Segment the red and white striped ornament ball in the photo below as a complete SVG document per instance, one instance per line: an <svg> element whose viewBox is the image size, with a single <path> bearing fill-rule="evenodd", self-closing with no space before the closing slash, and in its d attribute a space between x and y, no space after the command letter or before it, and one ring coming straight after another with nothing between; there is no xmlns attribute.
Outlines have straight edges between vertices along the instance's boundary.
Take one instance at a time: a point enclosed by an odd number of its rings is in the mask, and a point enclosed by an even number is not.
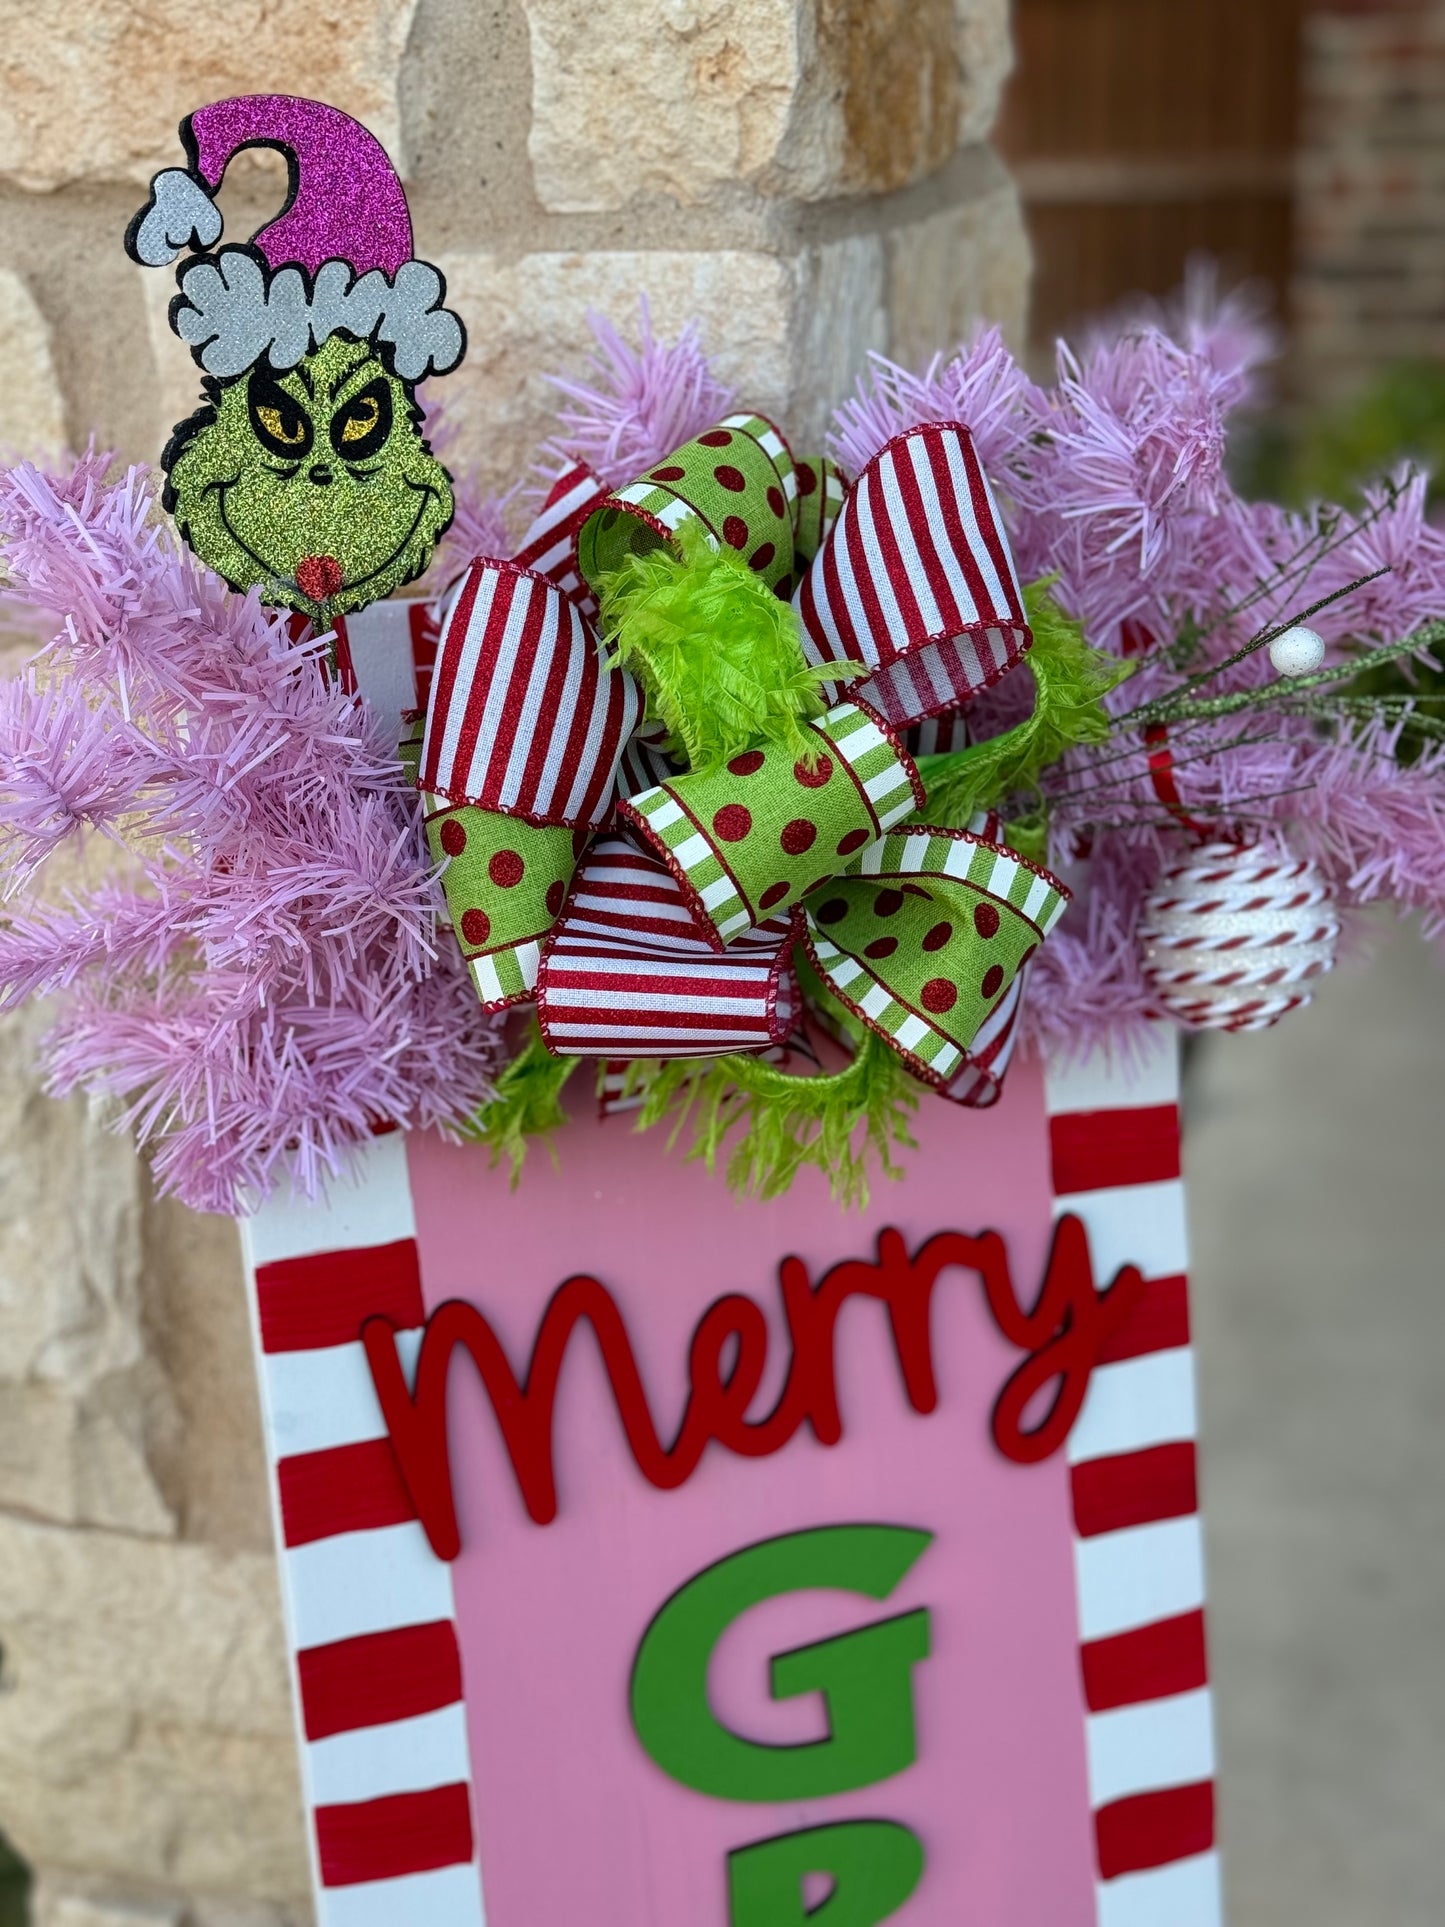
<svg viewBox="0 0 1445 1927"><path fill-rule="evenodd" d="M1264 1029L1311 1000L1313 981L1333 968L1340 925L1330 889L1314 864L1277 847L1210 842L1166 870L1145 902L1139 928L1144 972L1164 1012L1189 1029L1234 1031Z"/></svg>

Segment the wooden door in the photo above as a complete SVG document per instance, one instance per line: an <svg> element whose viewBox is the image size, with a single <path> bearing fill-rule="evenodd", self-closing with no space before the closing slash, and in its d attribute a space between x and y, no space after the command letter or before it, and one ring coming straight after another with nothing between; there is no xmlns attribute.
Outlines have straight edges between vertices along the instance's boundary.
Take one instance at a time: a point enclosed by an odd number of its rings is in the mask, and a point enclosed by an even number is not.
<svg viewBox="0 0 1445 1927"><path fill-rule="evenodd" d="M1256 277L1269 284L1284 315L1290 265L1293 159L1297 136L1300 0L1015 0L1014 25L1018 58L998 131L999 144L1022 186L1036 257L1032 335L1038 346L1134 293L1167 295L1179 286L1190 255L1203 251L1220 259L1229 278Z"/></svg>

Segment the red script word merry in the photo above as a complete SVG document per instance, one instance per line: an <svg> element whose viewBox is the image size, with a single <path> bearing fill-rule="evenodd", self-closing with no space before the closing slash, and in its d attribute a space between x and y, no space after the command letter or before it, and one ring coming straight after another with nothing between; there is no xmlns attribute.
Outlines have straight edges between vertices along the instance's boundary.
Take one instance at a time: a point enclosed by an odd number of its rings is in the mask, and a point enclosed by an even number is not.
<svg viewBox="0 0 1445 1927"><path fill-rule="evenodd" d="M998 1330L1027 1356L1006 1382L992 1410L992 1434L1001 1453L1018 1463L1036 1463L1059 1449L1078 1416L1101 1347L1136 1305L1143 1282L1137 1267L1126 1265L1106 1291L1096 1291L1086 1231L1077 1217L1059 1219L1041 1290L1031 1311L1022 1308L999 1234L938 1233L910 1256L899 1231L879 1232L876 1260L849 1259L832 1266L814 1287L801 1259L785 1257L778 1276L793 1353L787 1379L773 1411L755 1419L747 1415L764 1377L770 1338L764 1313L750 1297L723 1295L703 1314L689 1346L687 1406L674 1443L665 1446L657 1430L623 1315L607 1288L589 1275L574 1276L561 1285L546 1307L524 1381L519 1381L489 1321L472 1303L451 1300L428 1319L411 1390L389 1319L372 1318L362 1332L371 1372L400 1470L435 1554L446 1561L459 1555L460 1541L447 1439L447 1403L452 1355L459 1346L470 1355L495 1414L526 1509L539 1526L554 1520L558 1509L553 1446L557 1383L572 1334L583 1320L592 1326L625 1435L641 1475L659 1490L677 1490L693 1475L709 1442L744 1458L763 1458L781 1450L805 1423L825 1447L844 1436L835 1377L834 1336L840 1309L852 1297L872 1298L885 1305L906 1395L916 1413L928 1414L938 1405L930 1327L931 1295L941 1275L952 1267L977 1274ZM1058 1389L1037 1424L1026 1426L1026 1412L1055 1379Z"/></svg>

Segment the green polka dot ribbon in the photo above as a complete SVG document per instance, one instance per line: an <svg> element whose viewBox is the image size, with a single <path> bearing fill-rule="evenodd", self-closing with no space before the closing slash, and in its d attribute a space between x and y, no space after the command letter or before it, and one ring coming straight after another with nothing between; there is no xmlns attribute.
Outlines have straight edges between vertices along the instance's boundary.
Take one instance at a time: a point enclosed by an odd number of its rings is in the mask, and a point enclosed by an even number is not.
<svg viewBox="0 0 1445 1927"><path fill-rule="evenodd" d="M498 1011L533 999L545 941L561 913L576 861L588 838L565 826L539 826L513 815L465 804L422 790L424 825L429 851L440 872L454 932L484 1007ZM400 747L403 766L415 778L422 750L421 728L414 721Z"/></svg>
<svg viewBox="0 0 1445 1927"><path fill-rule="evenodd" d="M798 470L786 441L771 422L759 415L737 414L699 436L602 504L583 525L577 547L582 578L594 589L632 553L644 553L670 540L685 520L699 523L715 546L725 544L742 555L767 585L783 596L790 594L795 582L795 511L798 501ZM832 465L815 461L806 466L820 510L826 492L824 471Z"/></svg>
<svg viewBox="0 0 1445 1927"><path fill-rule="evenodd" d="M846 483L841 469L830 458L808 458L796 462L796 493L793 500L794 563L800 570L813 561L840 511L845 497Z"/></svg>
<svg viewBox="0 0 1445 1927"><path fill-rule="evenodd" d="M444 886L455 932L484 1006L497 1010L530 1000L535 992L544 942L560 915L577 859L579 840L567 827L535 826L516 818L427 796L426 833L431 854L438 863L445 859Z"/></svg>
<svg viewBox="0 0 1445 1927"><path fill-rule="evenodd" d="M923 786L897 738L876 714L859 704L842 703L810 726L818 744L811 764L772 744L743 751L716 772L682 775L641 793L623 806L623 813L672 869L709 940L720 948L771 916L781 915L840 870L846 870L865 848L923 804Z"/></svg>
<svg viewBox="0 0 1445 1927"><path fill-rule="evenodd" d="M915 824L887 836L868 848L855 876L836 879L811 895L804 907L806 951L816 973L841 1004L893 1045L917 1076L941 1089L957 1075L970 1045L1063 913L1069 894L1056 878L1004 847L964 831L944 832Z"/></svg>
<svg viewBox="0 0 1445 1927"><path fill-rule="evenodd" d="M404 744L458 945L489 1010L535 1000L544 1042L557 1055L688 1058L765 1052L792 1036L806 997L825 1018L849 1013L886 1040L912 1075L965 1103L996 1093L1029 959L1063 913L1065 887L988 836L920 824L925 795L902 732L999 676L1028 637L1010 617L1013 574L965 428L935 423L895 439L851 490L831 460L798 458L765 416L731 415L610 495L578 484L575 535L561 540L550 522L522 551L539 566L476 561L441 633L427 719ZM749 703L738 701L732 630L718 626L706 676L686 677L722 602L698 599L658 637L678 663L661 717L658 672L634 637L620 581L661 579L670 568L731 574L748 606L792 603L792 613L754 618L770 652L747 660ZM623 567L664 547L674 552L661 571ZM593 595L607 614L611 653L592 627ZM809 681L808 662L838 669ZM835 690L823 713L817 682Z"/></svg>

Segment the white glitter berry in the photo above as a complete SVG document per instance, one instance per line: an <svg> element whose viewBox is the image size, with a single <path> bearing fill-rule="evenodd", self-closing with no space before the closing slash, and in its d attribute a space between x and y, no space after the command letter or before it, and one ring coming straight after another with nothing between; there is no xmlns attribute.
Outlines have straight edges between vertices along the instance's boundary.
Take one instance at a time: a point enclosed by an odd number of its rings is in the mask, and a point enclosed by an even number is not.
<svg viewBox="0 0 1445 1927"><path fill-rule="evenodd" d="M1318 633L1301 624L1287 630L1268 645L1268 653L1274 669L1280 676L1293 677L1312 673L1322 666L1326 649L1325 641Z"/></svg>

